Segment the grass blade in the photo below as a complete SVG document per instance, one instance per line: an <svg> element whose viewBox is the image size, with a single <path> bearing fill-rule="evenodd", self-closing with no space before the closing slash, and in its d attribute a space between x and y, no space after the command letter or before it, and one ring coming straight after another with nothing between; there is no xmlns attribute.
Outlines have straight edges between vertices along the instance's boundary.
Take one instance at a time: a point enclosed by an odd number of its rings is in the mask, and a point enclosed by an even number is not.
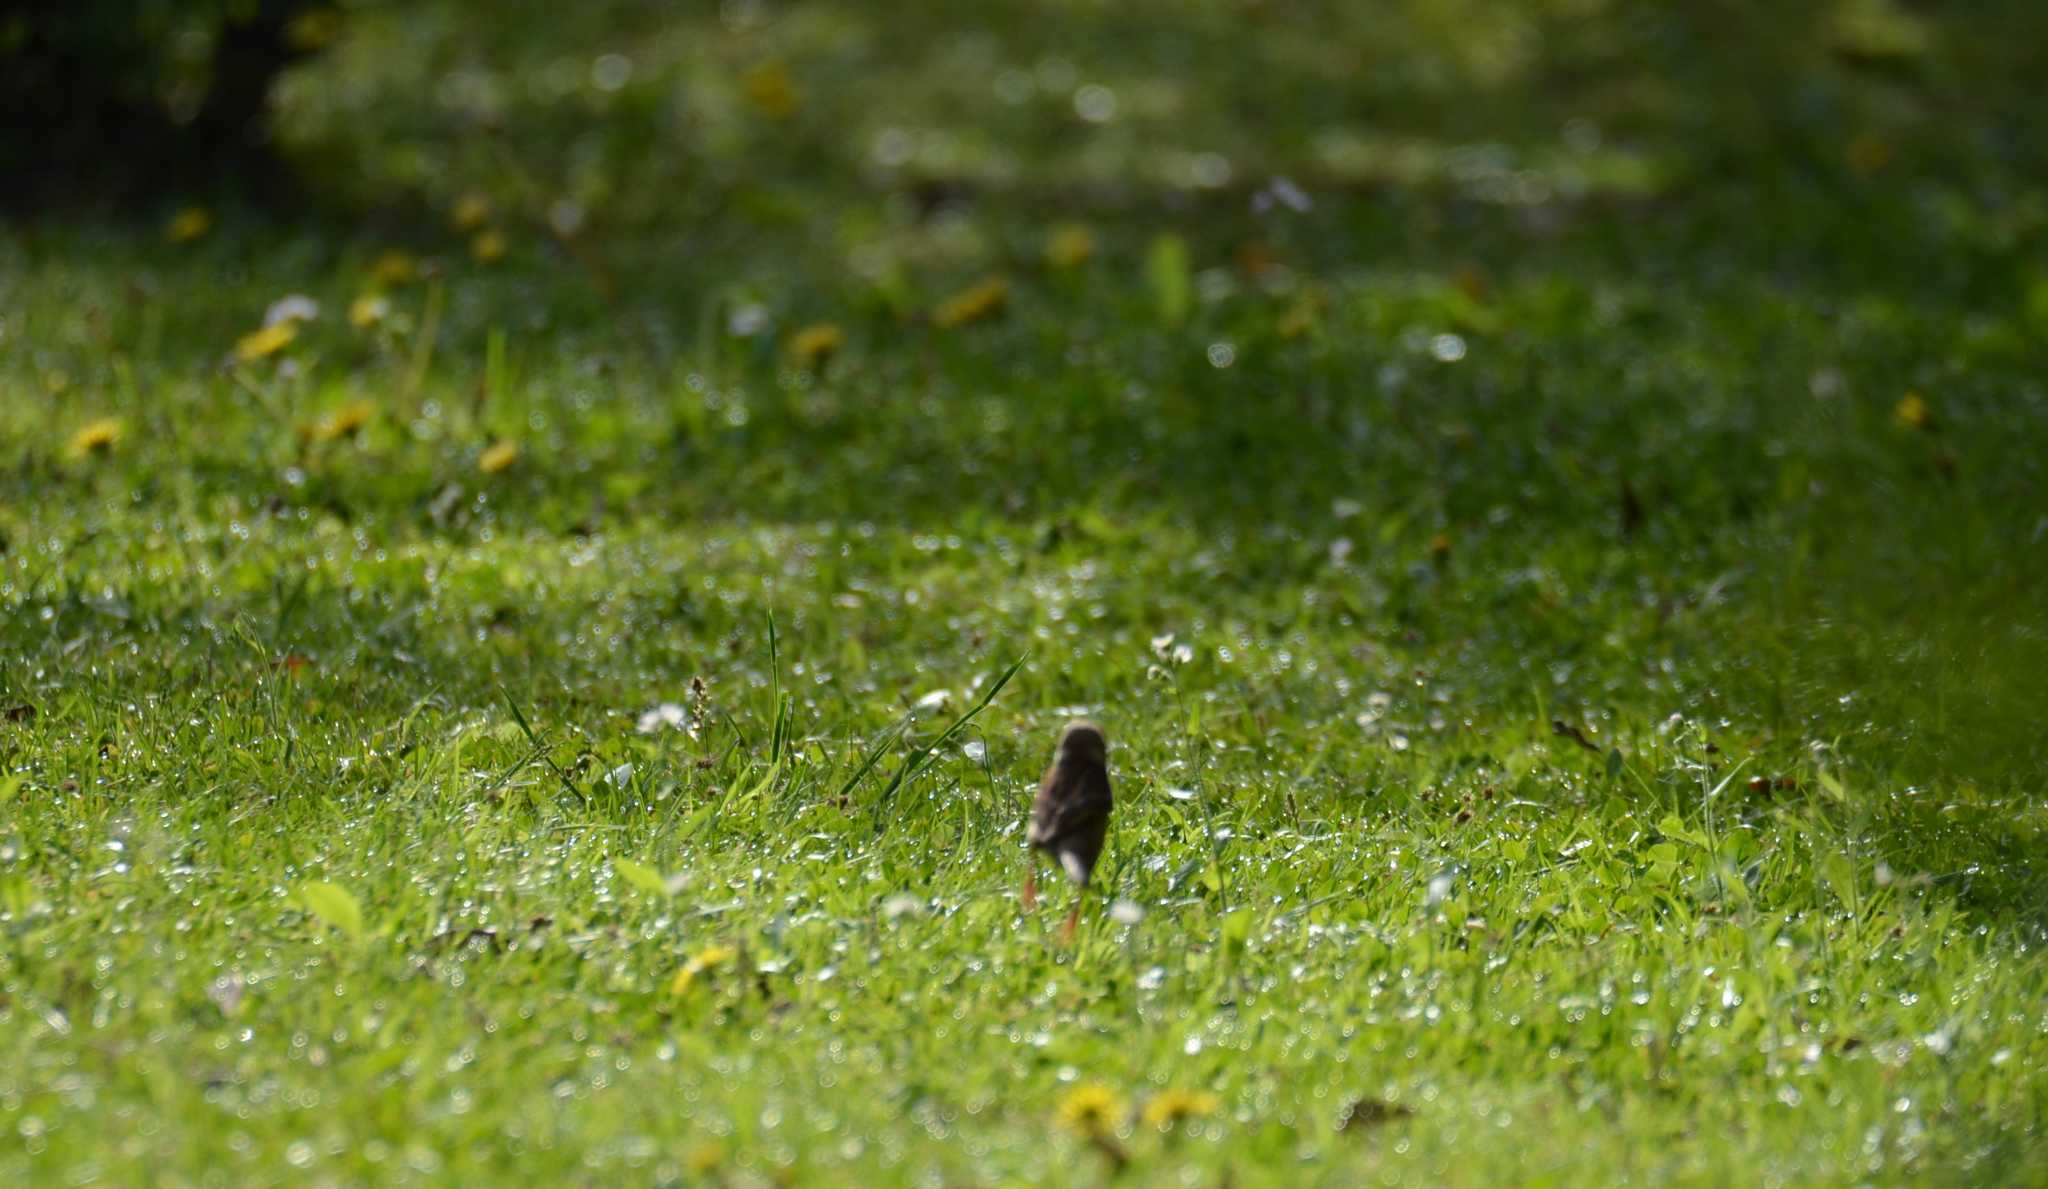
<svg viewBox="0 0 2048 1189"><path fill-rule="evenodd" d="M1027 657L1020 654L989 687L975 704L956 719L934 739L917 750L896 773L878 797L873 812L874 829L878 836L882 831L882 813L899 791L922 770L931 755L941 748L990 704L1021 668Z"/></svg>

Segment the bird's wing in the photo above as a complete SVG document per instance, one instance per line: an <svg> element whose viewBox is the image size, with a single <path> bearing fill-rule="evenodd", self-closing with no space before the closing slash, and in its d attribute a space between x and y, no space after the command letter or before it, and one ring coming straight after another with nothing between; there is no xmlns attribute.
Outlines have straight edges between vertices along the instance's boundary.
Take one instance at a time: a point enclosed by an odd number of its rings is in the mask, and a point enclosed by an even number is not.
<svg viewBox="0 0 2048 1189"><path fill-rule="evenodd" d="M1107 772L1101 767L1092 765L1062 774L1057 768L1047 773L1034 802L1029 837L1034 846L1055 848L1062 840L1099 836L1106 828L1113 801Z"/></svg>

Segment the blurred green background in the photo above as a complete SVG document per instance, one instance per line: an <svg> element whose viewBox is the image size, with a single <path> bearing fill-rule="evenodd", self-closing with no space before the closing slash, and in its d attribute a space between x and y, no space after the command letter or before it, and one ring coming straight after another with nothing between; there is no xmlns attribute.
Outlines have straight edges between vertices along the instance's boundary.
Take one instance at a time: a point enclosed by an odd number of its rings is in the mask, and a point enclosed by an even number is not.
<svg viewBox="0 0 2048 1189"><path fill-rule="evenodd" d="M456 3L94 0L10 17L0 31L19 142L11 161L32 179L36 160L60 161L88 178L122 175L119 111L173 150L143 157L151 167L183 157L223 119L291 164L305 203L356 211L441 210L477 190L533 224L624 231L799 226L810 243L843 251L937 207L977 203L1159 211L1239 201L1279 174L1325 197L1402 196L1520 210L1536 231L1586 212L1642 218L1701 205L1750 232L1728 248L1792 253L1824 224L1842 225L1825 237L1832 248L1886 243L1898 213L1841 207L1857 180L1918 187L1921 218L1956 218L1944 205L2005 204L2023 232L2042 218L2024 184L2048 164L2032 110L2043 17L2025 0L1934 6L1884 0L1664 3L1546 0L941 3ZM32 105L30 98L69 94L101 97L104 109ZM127 176L125 192L163 199L163 177ZM254 111L248 93L259 77L271 84Z"/></svg>

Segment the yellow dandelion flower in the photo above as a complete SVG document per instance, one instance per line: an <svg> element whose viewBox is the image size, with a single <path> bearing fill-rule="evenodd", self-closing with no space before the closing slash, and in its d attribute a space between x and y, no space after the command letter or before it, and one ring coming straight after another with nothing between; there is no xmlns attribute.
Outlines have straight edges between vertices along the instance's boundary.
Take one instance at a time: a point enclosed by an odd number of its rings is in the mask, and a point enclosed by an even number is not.
<svg viewBox="0 0 2048 1189"><path fill-rule="evenodd" d="M352 326L360 330L367 330L381 323L389 313L389 301L381 295L374 293L365 293L354 299L349 308L348 318Z"/></svg>
<svg viewBox="0 0 2048 1189"><path fill-rule="evenodd" d="M1054 269L1069 270L1077 268L1092 258L1096 248L1095 236L1087 226L1075 223L1067 223L1054 227L1048 236L1045 251L1047 261Z"/></svg>
<svg viewBox="0 0 2048 1189"><path fill-rule="evenodd" d="M671 981L669 987L670 995L680 995L686 993L694 984L699 976L731 962L737 955L736 950L729 946L713 945L700 950L681 967Z"/></svg>
<svg viewBox="0 0 2048 1189"><path fill-rule="evenodd" d="M397 250L390 250L379 255L369 266L370 283L379 289L395 287L413 282L419 276L419 267L415 259L408 253Z"/></svg>
<svg viewBox="0 0 2048 1189"><path fill-rule="evenodd" d="M785 120L792 118L801 106L801 95L787 66L779 60L769 60L748 70L741 78L742 93L757 110L770 119Z"/></svg>
<svg viewBox="0 0 2048 1189"><path fill-rule="evenodd" d="M204 208L194 206L184 208L175 213L167 225L166 236L171 243L188 243L203 237L210 231L213 221L210 212Z"/></svg>
<svg viewBox="0 0 2048 1189"><path fill-rule="evenodd" d="M377 406L368 400L357 400L344 405L321 418L313 427L311 436L317 441L330 442L356 436L376 416Z"/></svg>
<svg viewBox="0 0 2048 1189"><path fill-rule="evenodd" d="M471 191L459 197L451 209L450 218L452 227L459 233L470 233L482 228L492 217L494 209L492 201L488 195L477 191Z"/></svg>
<svg viewBox="0 0 2048 1189"><path fill-rule="evenodd" d="M1112 1131L1127 1112L1127 1107L1114 1091L1099 1084L1084 1084L1073 1089L1064 1096L1057 1109L1059 1121L1070 1128L1085 1135L1096 1136Z"/></svg>
<svg viewBox="0 0 2048 1189"><path fill-rule="evenodd" d="M238 338L234 351L235 357L242 362L252 362L274 355L293 342L297 338L299 322L295 319L276 322Z"/></svg>
<svg viewBox="0 0 2048 1189"><path fill-rule="evenodd" d="M1148 1125L1165 1128L1187 1119L1204 1117L1215 1114L1221 1107L1221 1100L1213 1093L1168 1089L1152 1096L1143 1109L1142 1118Z"/></svg>
<svg viewBox="0 0 2048 1189"><path fill-rule="evenodd" d="M1276 330L1283 339L1294 339L1302 337L1316 326L1318 319L1318 311L1313 303L1302 301L1294 304L1282 314L1276 325Z"/></svg>
<svg viewBox="0 0 2048 1189"><path fill-rule="evenodd" d="M931 315L932 324L941 328L953 328L988 318L1000 313L1006 306L1010 288L1008 280L1001 276L991 276L972 285L949 298L934 309Z"/></svg>
<svg viewBox="0 0 2048 1189"><path fill-rule="evenodd" d="M495 228L489 228L477 234L470 243L470 251L473 258L480 263L493 264L503 259L507 253L508 247L507 239L501 231Z"/></svg>
<svg viewBox="0 0 2048 1189"><path fill-rule="evenodd" d="M1897 404L1894 411L1895 418L1900 426L1911 429L1927 429L1932 421L1931 407L1925 398L1917 392L1909 391Z"/></svg>
<svg viewBox="0 0 2048 1189"><path fill-rule="evenodd" d="M486 474L495 474L505 471L517 462L521 454L521 448L517 442L509 439L501 439L486 449L479 455L477 463L479 470Z"/></svg>
<svg viewBox="0 0 2048 1189"><path fill-rule="evenodd" d="M52 396L59 395L69 388L71 382L68 373L61 370L53 370L43 375L43 382L46 392Z"/></svg>
<svg viewBox="0 0 2048 1189"><path fill-rule="evenodd" d="M85 424L70 439L68 453L74 460L110 453L122 440L125 430L124 422L115 418L101 418Z"/></svg>
<svg viewBox="0 0 2048 1189"><path fill-rule="evenodd" d="M802 328L791 336L787 345L788 354L804 367L815 367L832 357L844 344L845 334L839 326L829 323L821 323Z"/></svg>

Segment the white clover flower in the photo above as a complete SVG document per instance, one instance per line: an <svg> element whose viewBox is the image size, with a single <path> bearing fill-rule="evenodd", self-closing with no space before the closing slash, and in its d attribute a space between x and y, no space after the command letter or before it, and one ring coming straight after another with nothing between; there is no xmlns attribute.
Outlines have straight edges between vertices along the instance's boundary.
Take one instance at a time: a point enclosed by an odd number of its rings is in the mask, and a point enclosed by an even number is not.
<svg viewBox="0 0 2048 1189"><path fill-rule="evenodd" d="M690 730L689 716L686 708L679 703L663 702L639 715L637 722L638 733L652 735L666 729Z"/></svg>
<svg viewBox="0 0 2048 1189"><path fill-rule="evenodd" d="M262 325L269 327L291 322L304 322L317 320L321 309L315 300L302 294L291 294L277 300L268 307Z"/></svg>

